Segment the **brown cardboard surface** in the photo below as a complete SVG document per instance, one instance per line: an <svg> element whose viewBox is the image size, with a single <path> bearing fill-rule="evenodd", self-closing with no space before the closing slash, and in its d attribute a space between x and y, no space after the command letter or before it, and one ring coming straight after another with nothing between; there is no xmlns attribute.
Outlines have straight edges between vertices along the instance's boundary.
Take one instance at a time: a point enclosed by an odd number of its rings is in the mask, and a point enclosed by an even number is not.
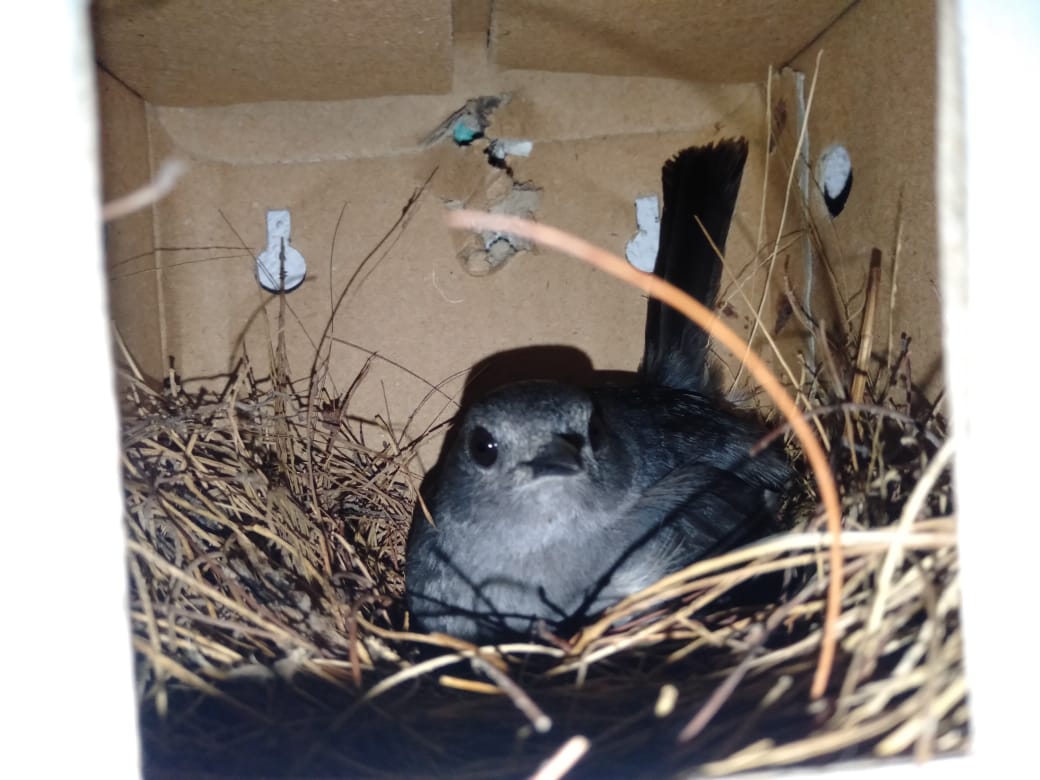
<svg viewBox="0 0 1040 780"><path fill-rule="evenodd" d="M335 100L367 96L435 93L451 88L451 0L352 0L348 2L295 2L291 0L167 0L95 0L96 55L103 67L148 101L160 105L213 105L281 100Z"/></svg>
<svg viewBox="0 0 1040 780"><path fill-rule="evenodd" d="M452 106L430 108L430 99L406 99L411 112L389 104L405 127L380 135L388 114L386 98L310 106L315 113L350 118L358 135L314 132L307 104L267 103L245 144L232 143L242 132L242 107L196 110L157 108L149 112L156 160L175 153L192 159L192 167L173 194L156 207L157 246L182 248L161 253L168 349L185 379L226 374L243 346L262 372L277 316L277 304L255 284L253 257L263 246L266 209L290 208L293 220L293 244L311 263L307 283L286 297L289 353L295 378L307 376L334 297L397 218L416 188L437 169L405 228L372 259L335 319L335 336L343 342L333 352L332 378L340 391L349 385L372 352L380 354L354 398L353 413L366 418L389 417L398 429L433 385L455 377L443 390L456 397L471 366L494 354L521 347L552 344L582 351L595 369L634 370L641 354L645 302L640 294L572 260L541 252L518 256L490 277L469 277L456 255L465 237L448 232L442 221L445 200L478 201L499 172L489 166L479 148L459 148L450 143L423 150L416 140ZM544 189L540 219L575 232L620 253L635 230L634 197L659 191L660 164L680 148L726 134L750 134L759 149L746 174L749 183L760 179L762 92L754 85L704 87L671 80L506 73L500 83L512 92L512 100L495 115L494 131L535 139L534 155L514 162L515 177ZM744 189L730 252L748 254L759 212L757 187ZM437 393L408 431L416 434L451 401ZM354 137L370 138L373 146L359 154ZM579 87L577 101L564 98Z"/></svg>
<svg viewBox="0 0 1040 780"><path fill-rule="evenodd" d="M475 33L486 40L490 28L492 0L452 0L452 7L453 29L456 36L462 33Z"/></svg>
<svg viewBox="0 0 1040 780"><path fill-rule="evenodd" d="M532 157L510 160L516 180L530 182L544 193L538 218L620 253L635 231L634 197L658 191L662 161L681 148L727 135L745 134L753 142L727 253L727 267L756 305L764 279L754 255L761 214L766 245L775 237L797 122L790 73L776 80L774 102L785 100L789 116L784 144L769 154L765 147L765 90L756 71L753 83L721 85L636 75L614 76L511 69L489 62L486 35L475 23L486 4L456 0L455 9L466 14L454 40L452 89L441 94L312 101L304 89L298 100L200 107L145 105L114 79L102 78L104 125L109 126L105 165L109 187L173 154L192 165L173 194L135 225L113 225L109 264L139 272L113 284L114 315L138 362L155 379L171 354L182 377L197 380L225 375L244 350L262 374L278 323L279 301L260 291L254 277L254 256L263 246L267 209L291 209L294 245L310 262L307 282L286 298L285 328L293 378L307 378L335 299L355 272L358 276L334 319L331 379L342 392L375 353L367 377L353 397L351 411L362 418L388 418L397 433L426 395L430 399L407 428L414 435L454 403L472 366L498 353L506 365L527 359L515 349L550 344L562 349L537 353L538 359L616 370L634 370L641 353L645 304L641 295L569 259L547 252L522 253L489 277L470 277L456 255L466 237L448 232L441 219L447 201L482 206L505 174L489 167L479 147L423 146L419 140L471 97L499 93L510 99L493 114L489 135L534 140ZM815 152L830 138L850 139L857 178L848 210L835 223L852 285L861 254L877 243L888 251L894 226L893 182L903 180L917 211L906 216L904 269L928 253L933 227L929 100L933 67L921 51L908 69L879 54L890 34L906 48L928 23L921 12L893 22L910 26L902 32L871 23L871 2L864 17L850 13L823 39L835 66L818 87L810 141ZM752 317L728 273L724 278L730 324L746 334ZM781 332L780 343L796 373L801 340L796 327ZM776 271L763 313L767 328L773 325L783 272ZM402 225L380 246L417 187L429 183ZM914 303L928 290L927 279L901 275L901 289L914 290ZM841 9L833 2L802 32L810 37ZM801 228L797 194L785 224L788 232ZM169 77L189 87L199 75L184 69ZM752 36L761 23L736 23L734 35ZM170 3L172 25L190 0ZM521 5L502 1L495 13L515 13ZM769 165L767 207L762 211L762 184ZM891 102L897 116L876 119ZM938 314L932 322L938 355ZM783 250L797 260L799 247ZM675 26L666 14L659 25Z"/></svg>
<svg viewBox="0 0 1040 780"><path fill-rule="evenodd" d="M161 319L155 315L160 311L161 278L156 269L154 213L147 208L105 226L106 257L113 319L127 347L141 362L140 369L152 377L162 374L165 350L162 344ZM144 102L107 74L98 72L98 100L105 118L100 127L102 153L104 158L103 197L106 201L122 196L146 184L152 175L151 148Z"/></svg>
<svg viewBox="0 0 1040 780"><path fill-rule="evenodd" d="M195 159L239 164L313 162L414 154L420 150L417 142L474 93L510 94L510 102L494 114L493 134L502 137L563 141L626 135L648 135L684 127L710 127L734 115L761 109L759 90L746 86L693 84L671 79L633 78L599 79L577 74L560 74L507 70L490 79L482 78L476 90L468 93L331 102L248 104L208 108L156 107L155 119L177 149Z"/></svg>
<svg viewBox="0 0 1040 780"><path fill-rule="evenodd" d="M504 67L620 75L662 76L693 81L737 83L764 80L769 66L782 67L853 4L855 0L649 0L637 3L618 0L497 0L494 5L491 42L494 61Z"/></svg>
<svg viewBox="0 0 1040 780"><path fill-rule="evenodd" d="M859 312L871 249L877 246L884 254L884 270L874 352L884 352L888 337L892 255L900 220L902 225L902 243L893 326L897 348L901 330L912 336L912 379L933 394L941 387L941 319L938 279L935 176L936 37L934 7L924 3L899 4L898 11L882 0L862 0L795 63L800 70L812 74L818 50L824 50L809 127L812 164L827 144L842 143L849 149L854 167L854 185L845 211L832 222L826 215L818 193L809 201L841 288L852 301L852 312Z"/></svg>

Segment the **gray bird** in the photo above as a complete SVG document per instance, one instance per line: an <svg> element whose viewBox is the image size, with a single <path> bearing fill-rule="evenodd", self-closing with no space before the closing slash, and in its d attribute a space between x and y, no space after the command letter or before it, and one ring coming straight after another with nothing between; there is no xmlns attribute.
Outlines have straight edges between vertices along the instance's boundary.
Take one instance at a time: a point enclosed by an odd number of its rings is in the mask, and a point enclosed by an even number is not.
<svg viewBox="0 0 1040 780"><path fill-rule="evenodd" d="M643 358L636 385L582 388L554 381L525 381L499 388L466 410L422 488L433 525L417 505L407 552L406 581L408 607L415 627L481 642L533 636L542 628L564 636L615 602L698 560L730 549L759 533L774 515L791 470L775 447L753 457L748 453L763 434L759 426L732 411L718 399L707 372L707 335L665 304L649 300ZM747 153L747 142L742 138L684 150L664 165L661 239L654 271L711 307L718 291L722 264L694 218L698 216L720 252L724 248Z"/></svg>

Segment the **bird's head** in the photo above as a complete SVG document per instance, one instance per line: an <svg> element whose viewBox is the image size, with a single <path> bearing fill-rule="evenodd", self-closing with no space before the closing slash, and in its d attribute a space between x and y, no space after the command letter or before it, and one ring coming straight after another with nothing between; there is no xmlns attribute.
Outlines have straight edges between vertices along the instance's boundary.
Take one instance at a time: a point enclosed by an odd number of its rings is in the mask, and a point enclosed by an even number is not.
<svg viewBox="0 0 1040 780"><path fill-rule="evenodd" d="M610 485L615 458L610 453L618 449L592 398L587 391L559 382L533 381L512 384L493 392L467 411L451 445L442 476L443 487L456 499L463 495L475 505L531 502L551 506L553 501L563 501L562 510L597 502L597 497L610 494L602 488Z"/></svg>

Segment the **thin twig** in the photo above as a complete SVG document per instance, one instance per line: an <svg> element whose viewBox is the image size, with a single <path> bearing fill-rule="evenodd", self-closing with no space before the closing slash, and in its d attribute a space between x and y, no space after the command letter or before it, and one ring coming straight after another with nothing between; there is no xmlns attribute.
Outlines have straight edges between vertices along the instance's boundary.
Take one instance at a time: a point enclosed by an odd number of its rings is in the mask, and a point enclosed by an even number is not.
<svg viewBox="0 0 1040 780"><path fill-rule="evenodd" d="M552 720L506 673L489 663L479 656L471 658L471 663L475 670L479 671L491 679L511 700L516 708L527 717L531 724L538 733L546 733L552 728Z"/></svg>
<svg viewBox="0 0 1040 780"><path fill-rule="evenodd" d="M695 738L710 722L729 698L740 682L750 669L757 650L794 609L805 602L809 596L817 593L821 590L819 582L804 588L794 597L773 612L764 624L755 627L750 634L748 640L749 647L742 662L732 671L681 731L678 737L678 742L688 742Z"/></svg>

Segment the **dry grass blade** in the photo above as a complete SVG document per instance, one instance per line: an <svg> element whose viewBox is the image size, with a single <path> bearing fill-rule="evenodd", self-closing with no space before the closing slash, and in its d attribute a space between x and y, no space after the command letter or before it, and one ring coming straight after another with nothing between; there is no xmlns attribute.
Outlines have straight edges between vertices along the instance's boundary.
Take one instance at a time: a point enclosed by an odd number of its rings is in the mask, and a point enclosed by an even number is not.
<svg viewBox="0 0 1040 780"><path fill-rule="evenodd" d="M538 733L547 733L552 727L552 719L505 673L479 656L470 659L474 668L489 677L513 702L517 709L525 715Z"/></svg>
<svg viewBox="0 0 1040 780"><path fill-rule="evenodd" d="M539 767L536 773L531 776L531 780L558 780L566 775L588 750L590 746L589 740L581 736L574 736L564 743L554 755Z"/></svg>

